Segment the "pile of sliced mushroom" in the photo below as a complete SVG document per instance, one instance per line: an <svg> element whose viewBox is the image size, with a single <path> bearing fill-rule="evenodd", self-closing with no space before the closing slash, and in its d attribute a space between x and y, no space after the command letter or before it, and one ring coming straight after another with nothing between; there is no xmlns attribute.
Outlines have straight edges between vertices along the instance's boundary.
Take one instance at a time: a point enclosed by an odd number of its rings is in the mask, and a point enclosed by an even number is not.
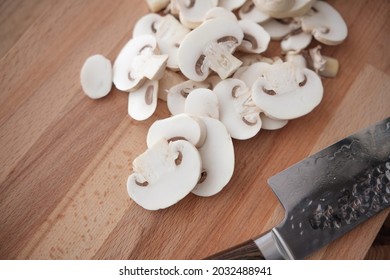
<svg viewBox="0 0 390 280"><path fill-rule="evenodd" d="M133 161L133 172L128 179L127 188L129 196L142 207L151 210L166 208L176 203L190 193L200 196L211 196L217 194L227 185L233 174L235 158L232 139L244 140L256 136L261 129L274 130L284 127L289 121L306 115L319 105L323 96L322 77L335 77L339 67L337 59L321 55L321 44L334 45L342 43L347 36L347 26L340 14L326 1L306 0L146 0L151 12L138 20L133 30L133 37L126 43L113 64L101 55L94 55L87 59L82 69L80 77L82 88L87 96L95 99L103 97L109 93L113 82L117 89L128 93L128 113L133 119L141 121L151 117L157 108L157 98L165 101L172 116L155 122L149 129L147 137L147 150ZM268 49L270 40L280 41L281 57L268 58L260 55ZM317 47L307 49L314 39L319 42Z"/></svg>

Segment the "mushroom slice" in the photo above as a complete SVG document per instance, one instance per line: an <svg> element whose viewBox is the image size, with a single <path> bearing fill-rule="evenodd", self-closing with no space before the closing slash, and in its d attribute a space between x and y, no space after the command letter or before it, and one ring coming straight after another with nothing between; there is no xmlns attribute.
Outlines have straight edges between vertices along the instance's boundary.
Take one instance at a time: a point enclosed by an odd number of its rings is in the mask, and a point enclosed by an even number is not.
<svg viewBox="0 0 390 280"><path fill-rule="evenodd" d="M213 7L215 8L211 8L206 14L204 20L208 20L210 19L223 17L228 18L235 21L237 18L234 13L227 9L222 7Z"/></svg>
<svg viewBox="0 0 390 280"><path fill-rule="evenodd" d="M267 50L270 40L270 36L266 30L261 26L253 21L247 20L239 20L238 23L242 30L244 35L242 42L238 49L245 52L259 54Z"/></svg>
<svg viewBox="0 0 390 280"><path fill-rule="evenodd" d="M118 89L124 91L130 91L135 89L142 85L146 78L151 79L157 79L161 78L165 68L168 57L167 55L159 55L155 54L156 48L156 39L151 35L142 35L132 39L123 47L115 61L113 68L113 82Z"/></svg>
<svg viewBox="0 0 390 280"><path fill-rule="evenodd" d="M110 61L102 55L94 55L87 58L83 65L81 69L80 76L80 80L81 86L85 94L92 99L96 99L101 98L107 95L110 91L112 87L112 66Z"/></svg>
<svg viewBox="0 0 390 280"><path fill-rule="evenodd" d="M294 51L300 51L307 47L311 42L312 38L312 37L311 33L303 32L302 29L298 29L290 33L282 39L281 44L281 48L283 52Z"/></svg>
<svg viewBox="0 0 390 280"><path fill-rule="evenodd" d="M325 56L321 54L321 47L320 45L316 47L311 49L310 48L307 52L306 50L302 52L307 61L308 67L309 68L313 70L320 75L324 77L334 77L337 75L339 67L339 63L338 63L337 59Z"/></svg>
<svg viewBox="0 0 390 280"><path fill-rule="evenodd" d="M152 12L157 12L167 7L170 1L171 0L146 0L147 4Z"/></svg>
<svg viewBox="0 0 390 280"><path fill-rule="evenodd" d="M162 78L159 81L159 85L158 98L166 102L167 102L167 100L168 90L176 85L184 82L187 80L180 72L176 72L168 69L166 69L164 74Z"/></svg>
<svg viewBox="0 0 390 280"><path fill-rule="evenodd" d="M260 110L253 102L250 89L246 86L244 82L238 79L227 79L222 81L216 86L214 90L218 98L221 122L225 125L232 138L241 140L248 139L256 135L260 130L262 126L262 122L260 118Z"/></svg>
<svg viewBox="0 0 390 280"><path fill-rule="evenodd" d="M246 1L247 0L219 0L218 5L219 6L224 8L230 11L236 10L237 9L241 7Z"/></svg>
<svg viewBox="0 0 390 280"><path fill-rule="evenodd" d="M245 54L244 56L240 56L239 58L242 62L242 66L241 67L245 66L249 66L255 63L260 62L265 62L269 64L273 64L274 63L274 59L272 58L265 57L261 55L257 54Z"/></svg>
<svg viewBox="0 0 390 280"><path fill-rule="evenodd" d="M140 18L136 23L133 29L133 37L137 37L139 36L148 34L149 35L155 35L157 31L157 24L162 18L159 14L153 13L149 13Z"/></svg>
<svg viewBox="0 0 390 280"><path fill-rule="evenodd" d="M148 210L156 210L166 208L176 203L186 196L192 190L199 180L201 172L202 164L199 152L192 144L184 140L169 142L164 139L162 139L147 150L133 161L133 169L134 173L129 176L127 182L127 190L130 197L138 204L142 207Z"/></svg>
<svg viewBox="0 0 390 280"><path fill-rule="evenodd" d="M209 74L209 69L214 70L223 80L231 75L241 65L241 61L236 58L231 54L241 42L243 38L243 33L237 22L227 18L214 18L206 21L201 25L186 35L180 46L178 55L179 59L179 67L183 74L190 79L196 81L204 81Z"/></svg>
<svg viewBox="0 0 390 280"><path fill-rule="evenodd" d="M262 129L267 130L276 130L282 128L287 125L288 121L289 120L280 120L271 118L267 116L263 113L261 113L260 116L262 123Z"/></svg>
<svg viewBox="0 0 390 280"><path fill-rule="evenodd" d="M272 17L277 18L297 17L303 15L309 10L316 0L253 0L257 8Z"/></svg>
<svg viewBox="0 0 390 280"><path fill-rule="evenodd" d="M288 51L285 56L285 61L291 62L297 67L306 68L310 68L308 67L307 66L307 62L304 56L299 52L292 51Z"/></svg>
<svg viewBox="0 0 390 280"><path fill-rule="evenodd" d="M263 72L267 70L270 64L266 62L256 62L249 66L239 77L239 79L243 81L247 86L249 88L251 88L255 81L261 76Z"/></svg>
<svg viewBox="0 0 390 280"><path fill-rule="evenodd" d="M314 3L312 9L308 13L301 17L302 29L307 32L311 32L316 40L322 43L329 45L336 45L342 43L345 39L347 37L348 31L347 25L339 13L329 4L323 1L318 1Z"/></svg>
<svg viewBox="0 0 390 280"><path fill-rule="evenodd" d="M267 21L271 18L268 14L264 13L258 9L256 7L252 0L249 0L245 2L245 4L239 9L238 14L240 19L250 20L255 22L258 23L262 23Z"/></svg>
<svg viewBox="0 0 390 280"><path fill-rule="evenodd" d="M212 8L217 6L219 0L176 0L180 10L179 15L180 20L183 25L191 29L198 27L204 20L206 13Z"/></svg>
<svg viewBox="0 0 390 280"><path fill-rule="evenodd" d="M205 82L196 82L191 80L187 80L187 81L181 83L174 86L168 90L167 99L167 105L169 110L172 115L176 115L184 112L185 105L185 101L190 92L198 88L208 88L209 84Z"/></svg>
<svg viewBox="0 0 390 280"><path fill-rule="evenodd" d="M174 70L179 70L178 61L178 50L181 43L183 39L190 30L182 25L176 18L169 14L161 18L161 19L156 25L157 30L156 35L156 40L161 53L168 55L167 67Z"/></svg>
<svg viewBox="0 0 390 280"><path fill-rule="evenodd" d="M155 111L157 106L158 92L158 81L147 80L142 86L135 91L129 93L128 106L128 114L134 119L139 121L144 120L150 117Z"/></svg>
<svg viewBox="0 0 390 280"><path fill-rule="evenodd" d="M165 139L169 142L171 141L184 140L188 141L195 146L198 147L202 146L206 138L206 132L207 134L206 126L200 118L183 113L178 115L172 116L168 118L156 121L151 126L148 131L147 138L147 144L148 148L150 148L161 139Z"/></svg>
<svg viewBox="0 0 390 280"><path fill-rule="evenodd" d="M291 18L287 19L283 19L283 20L276 19L272 19L268 21L261 24L265 30L269 33L272 40L281 40L291 32L300 28L300 23L297 21Z"/></svg>
<svg viewBox="0 0 390 280"><path fill-rule="evenodd" d="M214 195L221 191L228 183L233 175L234 167L234 149L232 140L224 124L218 120L207 117L201 117L207 128L207 136L205 142L198 150L201 156L202 162L202 169L201 176L198 183L192 191L195 195L207 197Z"/></svg>
<svg viewBox="0 0 390 280"><path fill-rule="evenodd" d="M263 75L256 80L252 87L252 97L254 102L264 113L270 117L278 119L288 120L300 117L312 111L321 101L323 94L323 87L320 77L314 72L306 68L297 67L291 62L284 62L284 63L269 65L267 71L263 71Z"/></svg>
<svg viewBox="0 0 390 280"><path fill-rule="evenodd" d="M201 117L209 117L219 119L219 110L218 99L216 95L212 90L203 88L192 90L185 101L185 107L184 111L188 114Z"/></svg>

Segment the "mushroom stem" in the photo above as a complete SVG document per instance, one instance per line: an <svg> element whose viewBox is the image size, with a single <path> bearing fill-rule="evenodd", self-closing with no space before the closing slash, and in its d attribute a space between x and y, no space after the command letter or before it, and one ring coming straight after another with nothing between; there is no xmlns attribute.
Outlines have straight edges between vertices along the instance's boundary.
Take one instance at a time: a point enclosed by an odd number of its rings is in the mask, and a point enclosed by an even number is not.
<svg viewBox="0 0 390 280"><path fill-rule="evenodd" d="M231 75L241 66L242 62L231 54L225 47L221 45L216 42L210 42L204 51L205 59L205 63L208 63L208 66L218 74L221 79L226 79Z"/></svg>

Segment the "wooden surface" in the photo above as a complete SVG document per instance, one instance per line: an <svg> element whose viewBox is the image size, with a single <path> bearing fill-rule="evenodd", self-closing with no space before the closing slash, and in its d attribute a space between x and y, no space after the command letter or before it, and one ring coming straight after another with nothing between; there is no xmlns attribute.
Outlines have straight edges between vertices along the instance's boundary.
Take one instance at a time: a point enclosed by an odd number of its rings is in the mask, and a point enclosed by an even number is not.
<svg viewBox="0 0 390 280"><path fill-rule="evenodd" d="M113 61L121 48L131 37L133 25L138 18L149 11L143 1L79 0L56 1L52 0L2 0L0 6L0 259L199 259L258 235L276 225L284 217L283 209L266 183L267 178L309 155L366 126L390 115L390 80L389 23L390 9L388 1L329 1L340 11L349 26L349 36L342 45L323 48L323 53L340 61L340 71L336 79L324 79L325 96L322 103L311 114L293 121L279 131L261 131L259 135L249 140L235 141L236 165L232 180L224 190L214 197L206 198L190 195L171 208L153 212L144 210L128 198L125 185L133 159L145 149L147 128L156 120L169 116L166 104L160 100L156 114L144 123L131 120L127 114L127 95L114 89L108 97L95 101L88 98L82 93L79 82L79 71L85 59L92 54L101 53ZM387 215L387 210L310 257L316 259L363 259ZM267 55L275 55L280 52L275 42Z"/></svg>

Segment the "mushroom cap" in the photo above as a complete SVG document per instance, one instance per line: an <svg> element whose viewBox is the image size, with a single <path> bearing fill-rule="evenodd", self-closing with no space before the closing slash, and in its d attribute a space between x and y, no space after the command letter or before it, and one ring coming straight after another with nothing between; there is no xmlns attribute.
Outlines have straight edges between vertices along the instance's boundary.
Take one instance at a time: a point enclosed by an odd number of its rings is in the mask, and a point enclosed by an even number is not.
<svg viewBox="0 0 390 280"><path fill-rule="evenodd" d="M255 22L258 23L263 23L269 20L270 16L256 8L255 4L251 1L248 1L239 9L238 14L240 19L250 20Z"/></svg>
<svg viewBox="0 0 390 280"><path fill-rule="evenodd" d="M292 19L286 20L271 19L271 20L265 22L261 24L266 31L268 32L272 40L280 40L290 33L291 32L299 28L300 28L300 23L297 21Z"/></svg>
<svg viewBox="0 0 390 280"><path fill-rule="evenodd" d="M314 72L306 68L296 67L292 62L284 62L284 63L269 65L267 71L263 71L263 75L256 80L252 87L252 97L254 102L264 113L273 118L287 120L300 117L310 112L319 104L322 99L323 93L323 87L320 77Z"/></svg>
<svg viewBox="0 0 390 280"><path fill-rule="evenodd" d="M230 11L232 11L241 7L246 1L247 0L219 0L218 2L218 6L222 7Z"/></svg>
<svg viewBox="0 0 390 280"><path fill-rule="evenodd" d="M207 136L205 142L198 150L200 154L202 162L202 175L198 183L192 191L195 195L207 197L214 195L221 191L228 183L233 175L234 167L234 149L232 140L224 124L218 120L207 117L201 117L207 128Z"/></svg>
<svg viewBox="0 0 390 280"><path fill-rule="evenodd" d="M112 66L110 61L102 55L94 55L87 58L83 65L81 69L80 76L80 80L81 86L85 94L92 99L96 99L101 98L107 95L111 91L112 85Z"/></svg>
<svg viewBox="0 0 390 280"><path fill-rule="evenodd" d="M281 48L283 52L294 51L300 51L306 48L310 44L312 40L312 36L311 33L303 32L300 28L298 32L293 32L283 38L281 42Z"/></svg>
<svg viewBox="0 0 390 280"><path fill-rule="evenodd" d="M162 18L159 14L153 13L148 13L140 18L136 23L134 26L133 31L133 37L137 37L141 35L155 35L157 31L156 25Z"/></svg>
<svg viewBox="0 0 390 280"><path fill-rule="evenodd" d="M316 0L259 0L254 0L255 5L256 3L257 8L261 10L267 14L275 18L279 18L298 17L304 14L309 10Z"/></svg>
<svg viewBox="0 0 390 280"><path fill-rule="evenodd" d="M185 112L185 101L191 91L198 88L208 88L209 84L205 82L197 82L190 80L185 81L174 86L168 90L167 99L167 105L169 110L172 115L176 115Z"/></svg>
<svg viewBox="0 0 390 280"><path fill-rule="evenodd" d="M260 131L262 124L259 114L260 114L260 109L253 103L250 90L245 84L244 82L238 79L227 79L222 81L215 87L214 91L218 97L220 115L220 119L227 129L232 138L241 140L248 139L256 135Z"/></svg>
<svg viewBox="0 0 390 280"><path fill-rule="evenodd" d="M202 120L200 118L183 113L164 119L155 121L151 126L148 131L147 138L147 145L149 149L155 144L162 139L168 140L168 142L180 139L188 141L195 146L198 147L202 146L205 140L207 132L206 127Z"/></svg>
<svg viewBox="0 0 390 280"><path fill-rule="evenodd" d="M158 81L147 80L142 86L135 91L129 93L128 104L128 114L134 119L140 121L148 119L155 111L157 106L158 92Z"/></svg>
<svg viewBox="0 0 390 280"><path fill-rule="evenodd" d="M146 77L150 79L162 72L160 68L165 68L167 56L153 56L157 45L155 37L152 35L142 35L132 39L126 43L115 60L113 68L113 82L118 89L124 91L129 91L138 87L144 82Z"/></svg>
<svg viewBox="0 0 390 280"><path fill-rule="evenodd" d="M230 53L234 51L236 47L240 44L243 38L243 33L237 22L227 18L214 18L206 21L201 25L186 35L179 48L178 56L179 58L179 67L183 74L188 78L195 81L202 81L206 79L210 72L207 59L205 59L204 54L205 50L218 44L222 48L228 50ZM226 62L221 60L220 63L224 63ZM203 55L203 61L200 59ZM199 67L201 71L197 70Z"/></svg>
<svg viewBox="0 0 390 280"><path fill-rule="evenodd" d="M289 120L280 120L268 117L268 116L263 113L261 113L260 116L262 123L262 129L267 130L276 130L282 128L287 125L288 121Z"/></svg>
<svg viewBox="0 0 390 280"><path fill-rule="evenodd" d="M219 119L219 110L218 99L216 95L213 90L203 88L199 88L194 90L190 92L185 101L185 106L184 111L188 114L200 117L209 117Z"/></svg>
<svg viewBox="0 0 390 280"><path fill-rule="evenodd" d="M127 190L130 197L138 204L144 208L150 210L156 210L166 208L176 203L186 196L194 187L197 183L200 177L202 163L198 150L190 143L184 140L180 140L168 143L165 139L162 139L134 160L133 165L134 173L129 176L127 182Z"/></svg>
<svg viewBox="0 0 390 280"><path fill-rule="evenodd" d="M326 2L322 1L318 1L314 3L314 4L310 12L301 17L302 27L303 30L312 33L315 39L322 43L329 45L336 45L342 43L348 35L348 29L346 24L339 12Z"/></svg>
<svg viewBox="0 0 390 280"><path fill-rule="evenodd" d="M250 20L239 20L238 23L242 30L244 35L241 45L238 48L239 50L250 53L255 53L259 54L267 50L270 40L271 39L269 33L260 25Z"/></svg>
<svg viewBox="0 0 390 280"><path fill-rule="evenodd" d="M232 20L237 20L237 18L234 13L227 9L222 7L213 7L207 12L204 18L204 20L208 20L210 19L224 17L228 18Z"/></svg>
<svg viewBox="0 0 390 280"><path fill-rule="evenodd" d="M191 29L198 27L203 21L207 12L212 8L217 6L219 0L194 0L190 1L182 0L176 0L180 10L179 15L180 20L183 25Z"/></svg>

